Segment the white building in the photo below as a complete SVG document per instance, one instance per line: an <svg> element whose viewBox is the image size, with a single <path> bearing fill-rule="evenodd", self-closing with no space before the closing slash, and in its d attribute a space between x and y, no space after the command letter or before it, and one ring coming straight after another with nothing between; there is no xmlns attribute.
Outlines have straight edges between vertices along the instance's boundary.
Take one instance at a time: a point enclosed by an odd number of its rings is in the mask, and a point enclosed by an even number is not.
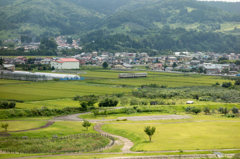
<svg viewBox="0 0 240 159"><path fill-rule="evenodd" d="M61 58L57 59L53 61L51 61L51 67L54 67L56 69L79 69L79 61L74 58Z"/></svg>

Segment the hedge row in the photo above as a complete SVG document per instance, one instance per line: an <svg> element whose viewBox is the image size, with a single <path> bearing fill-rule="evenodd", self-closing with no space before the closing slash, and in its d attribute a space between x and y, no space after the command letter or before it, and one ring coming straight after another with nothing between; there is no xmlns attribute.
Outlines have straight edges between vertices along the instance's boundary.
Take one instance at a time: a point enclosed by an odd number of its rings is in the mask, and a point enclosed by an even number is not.
<svg viewBox="0 0 240 159"><path fill-rule="evenodd" d="M43 108L25 109L18 109L6 110L2 110L0 113L0 119L16 118L21 117L33 117L48 116L52 116L61 115L70 114L79 113L83 111L82 107L67 107L63 109L51 109L44 107Z"/></svg>
<svg viewBox="0 0 240 159"><path fill-rule="evenodd" d="M0 101L0 109L10 109L15 108L16 104L15 102L14 102Z"/></svg>

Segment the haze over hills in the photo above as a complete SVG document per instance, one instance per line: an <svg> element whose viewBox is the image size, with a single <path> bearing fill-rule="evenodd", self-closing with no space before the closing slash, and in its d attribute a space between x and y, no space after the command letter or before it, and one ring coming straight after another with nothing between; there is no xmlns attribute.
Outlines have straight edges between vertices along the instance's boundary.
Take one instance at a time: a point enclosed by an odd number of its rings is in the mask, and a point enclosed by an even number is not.
<svg viewBox="0 0 240 159"><path fill-rule="evenodd" d="M159 50L165 50L169 49L174 50L180 49L199 50L220 50L225 51L240 50L238 43L238 38L240 23L240 14L227 12L221 9L204 4L209 2L200 2L193 0L121 0L57 0L9 0L11 1L0 0L0 39L15 38L24 35L35 37L49 37L61 35L70 35L76 38L81 38L81 45L90 51L93 50L130 50L135 51L140 49L141 51L154 49Z"/></svg>

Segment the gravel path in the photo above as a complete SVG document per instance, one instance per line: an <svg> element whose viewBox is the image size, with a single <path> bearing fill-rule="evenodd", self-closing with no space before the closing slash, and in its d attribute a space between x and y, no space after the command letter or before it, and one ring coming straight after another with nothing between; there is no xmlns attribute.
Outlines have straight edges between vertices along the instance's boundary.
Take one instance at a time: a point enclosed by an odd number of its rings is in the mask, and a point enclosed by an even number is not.
<svg viewBox="0 0 240 159"><path fill-rule="evenodd" d="M122 142L123 140L124 145L125 146L121 149L123 153L126 153L133 152L129 149L134 145L132 141L131 143L131 140L128 139L121 136L111 134L106 132L101 129L101 126L105 124L103 123L100 123L96 124L93 128L94 130L101 133L101 134L105 134L110 136L115 137L121 140Z"/></svg>

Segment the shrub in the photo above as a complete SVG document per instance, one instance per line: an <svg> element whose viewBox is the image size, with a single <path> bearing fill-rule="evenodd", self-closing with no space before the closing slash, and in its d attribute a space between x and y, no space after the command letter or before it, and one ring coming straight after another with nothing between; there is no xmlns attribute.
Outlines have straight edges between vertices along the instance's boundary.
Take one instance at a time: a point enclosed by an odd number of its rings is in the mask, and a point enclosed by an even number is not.
<svg viewBox="0 0 240 159"><path fill-rule="evenodd" d="M185 111L187 112L191 112L192 109L196 107L190 107L190 106L186 108Z"/></svg>
<svg viewBox="0 0 240 159"><path fill-rule="evenodd" d="M222 85L222 87L227 88L231 87L232 85L232 83L230 82L223 82Z"/></svg>
<svg viewBox="0 0 240 159"><path fill-rule="evenodd" d="M9 108L10 109L15 108L16 104L15 102L10 102L8 106Z"/></svg>
<svg viewBox="0 0 240 159"><path fill-rule="evenodd" d="M206 113L204 114L210 114L210 108L209 107L205 107L203 111Z"/></svg>
<svg viewBox="0 0 240 159"><path fill-rule="evenodd" d="M137 110L136 108L137 112L141 113L142 112L143 112L142 108L137 108Z"/></svg>
<svg viewBox="0 0 240 159"><path fill-rule="evenodd" d="M230 117L234 118L235 116L235 114L226 114L226 117L230 118Z"/></svg>
<svg viewBox="0 0 240 159"><path fill-rule="evenodd" d="M99 102L99 107L113 107L117 106L118 102L118 101L119 100L106 98L104 99L103 100Z"/></svg>
<svg viewBox="0 0 240 159"><path fill-rule="evenodd" d="M134 98L130 100L130 105L138 105L139 103L137 99Z"/></svg>
<svg viewBox="0 0 240 159"><path fill-rule="evenodd" d="M201 111L201 109L199 108L194 108L190 110L192 111L191 112L195 113L196 114L200 113Z"/></svg>
<svg viewBox="0 0 240 159"><path fill-rule="evenodd" d="M122 121L127 121L127 119L123 119Z"/></svg>
<svg viewBox="0 0 240 159"><path fill-rule="evenodd" d="M87 110L88 103L86 101L82 101L81 103L80 101L80 104L83 110Z"/></svg>
<svg viewBox="0 0 240 159"><path fill-rule="evenodd" d="M15 108L16 104L15 102L9 102L9 103L6 101L2 101L4 102L0 102L0 109L11 109Z"/></svg>
<svg viewBox="0 0 240 159"><path fill-rule="evenodd" d="M232 108L232 113L236 114L239 113L239 109L235 107Z"/></svg>
<svg viewBox="0 0 240 159"><path fill-rule="evenodd" d="M218 109L218 113L222 113L223 111L223 107L219 107Z"/></svg>
<svg viewBox="0 0 240 159"><path fill-rule="evenodd" d="M229 111L227 108L224 108L222 112L222 113L226 115Z"/></svg>
<svg viewBox="0 0 240 159"><path fill-rule="evenodd" d="M142 100L141 102L140 100L140 105L148 105L148 100Z"/></svg>

